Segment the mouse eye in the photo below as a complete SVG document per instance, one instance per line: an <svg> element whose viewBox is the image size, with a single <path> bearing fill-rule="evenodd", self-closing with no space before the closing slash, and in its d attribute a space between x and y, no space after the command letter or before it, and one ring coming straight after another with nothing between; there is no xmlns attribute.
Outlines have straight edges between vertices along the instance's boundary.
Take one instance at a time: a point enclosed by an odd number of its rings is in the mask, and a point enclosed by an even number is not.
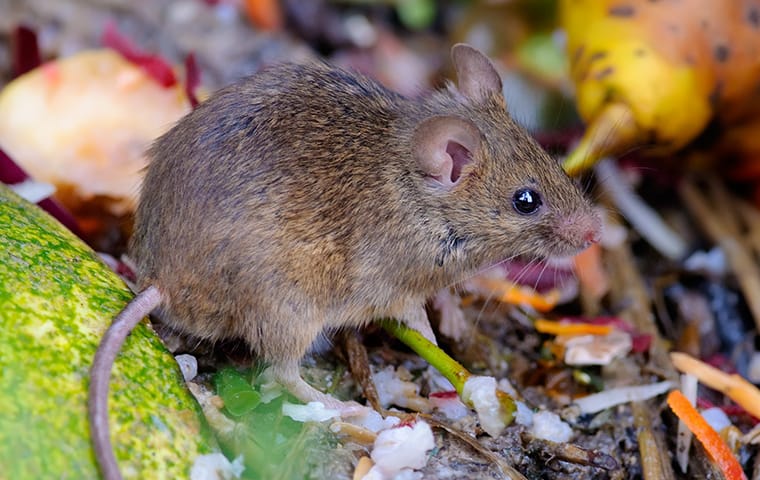
<svg viewBox="0 0 760 480"><path fill-rule="evenodd" d="M522 188L524 189L517 190L513 196L512 200L513 206L518 213L524 215L531 215L537 212L542 203L540 194L534 190L527 188Z"/></svg>

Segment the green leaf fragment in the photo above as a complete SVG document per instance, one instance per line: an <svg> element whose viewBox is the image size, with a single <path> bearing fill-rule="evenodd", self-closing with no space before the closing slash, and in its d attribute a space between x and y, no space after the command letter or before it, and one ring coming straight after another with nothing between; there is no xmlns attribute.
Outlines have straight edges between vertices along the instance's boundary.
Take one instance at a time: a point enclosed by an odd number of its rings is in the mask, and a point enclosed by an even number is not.
<svg viewBox="0 0 760 480"><path fill-rule="evenodd" d="M261 396L242 375L236 370L232 368L225 368L216 374L214 380L218 394L224 402L226 410L232 415L238 417L250 412L256 408L261 401Z"/></svg>
<svg viewBox="0 0 760 480"><path fill-rule="evenodd" d="M433 0L398 0L396 4L396 11L400 20L404 26L412 30L419 30L429 27L435 19L436 11L436 2Z"/></svg>

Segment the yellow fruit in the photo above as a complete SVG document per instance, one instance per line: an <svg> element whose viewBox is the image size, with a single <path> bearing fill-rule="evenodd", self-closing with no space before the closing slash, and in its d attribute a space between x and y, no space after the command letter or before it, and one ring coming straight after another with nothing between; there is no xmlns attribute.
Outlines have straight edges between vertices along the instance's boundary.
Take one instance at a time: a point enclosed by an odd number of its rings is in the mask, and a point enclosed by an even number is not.
<svg viewBox="0 0 760 480"><path fill-rule="evenodd" d="M602 156L620 154L635 147L648 147L653 154L672 153L696 138L715 117L728 123L752 114L747 99L756 96L760 72L760 4L752 0L729 2L663 0L656 2L645 0L560 0L560 23L567 33L567 51L571 66L571 77L576 87L576 100L579 113L589 126L578 148L570 154L565 164L567 170L574 174L586 169Z"/></svg>

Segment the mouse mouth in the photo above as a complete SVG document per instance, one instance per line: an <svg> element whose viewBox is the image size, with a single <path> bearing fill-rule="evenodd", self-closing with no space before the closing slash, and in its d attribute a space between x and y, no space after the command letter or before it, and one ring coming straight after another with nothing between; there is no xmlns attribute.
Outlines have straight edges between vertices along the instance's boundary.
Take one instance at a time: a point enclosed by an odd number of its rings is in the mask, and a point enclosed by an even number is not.
<svg viewBox="0 0 760 480"><path fill-rule="evenodd" d="M566 257L552 257L541 259L521 258L503 261L491 268L502 270L505 278L513 283L530 287L540 293L546 293L552 290L560 290L576 281L573 265L572 256Z"/></svg>

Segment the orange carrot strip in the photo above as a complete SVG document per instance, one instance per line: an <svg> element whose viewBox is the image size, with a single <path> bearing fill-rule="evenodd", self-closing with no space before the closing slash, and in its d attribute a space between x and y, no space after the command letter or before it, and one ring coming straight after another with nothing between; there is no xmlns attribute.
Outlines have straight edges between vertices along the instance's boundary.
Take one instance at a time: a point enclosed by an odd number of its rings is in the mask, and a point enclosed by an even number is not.
<svg viewBox="0 0 760 480"><path fill-rule="evenodd" d="M490 294L495 295L497 300L506 303L520 305L528 305L540 312L547 312L554 308L560 299L560 293L556 290L551 290L545 294L541 294L528 287L520 286L507 281L494 278L480 277L471 280L476 285Z"/></svg>
<svg viewBox="0 0 760 480"><path fill-rule="evenodd" d="M610 280L603 266L602 253L602 247L598 244L592 244L589 248L578 254L573 258L574 270L579 281L584 290L588 292L594 299L598 299L604 296L610 288Z"/></svg>
<svg viewBox="0 0 760 480"><path fill-rule="evenodd" d="M709 455L722 471L727 480L739 480L747 478L740 464L727 445L713 428L707 423L699 412L693 407L685 396L678 390L672 390L667 397L668 405L678 417L692 432L702 444Z"/></svg>
<svg viewBox="0 0 760 480"><path fill-rule="evenodd" d="M281 29L283 22L283 14L278 0L244 0L243 5L245 12L253 24L262 29L272 31Z"/></svg>
<svg viewBox="0 0 760 480"><path fill-rule="evenodd" d="M675 367L683 373L689 373L697 377L699 381L709 387L719 391L733 400L756 418L760 418L760 390L747 380L736 374L728 374L684 353L672 352L670 355Z"/></svg>
<svg viewBox="0 0 760 480"><path fill-rule="evenodd" d="M598 325L586 323L571 323L561 322L544 319L537 319L534 323L535 329L540 332L555 335L607 335L614 329L608 325Z"/></svg>

